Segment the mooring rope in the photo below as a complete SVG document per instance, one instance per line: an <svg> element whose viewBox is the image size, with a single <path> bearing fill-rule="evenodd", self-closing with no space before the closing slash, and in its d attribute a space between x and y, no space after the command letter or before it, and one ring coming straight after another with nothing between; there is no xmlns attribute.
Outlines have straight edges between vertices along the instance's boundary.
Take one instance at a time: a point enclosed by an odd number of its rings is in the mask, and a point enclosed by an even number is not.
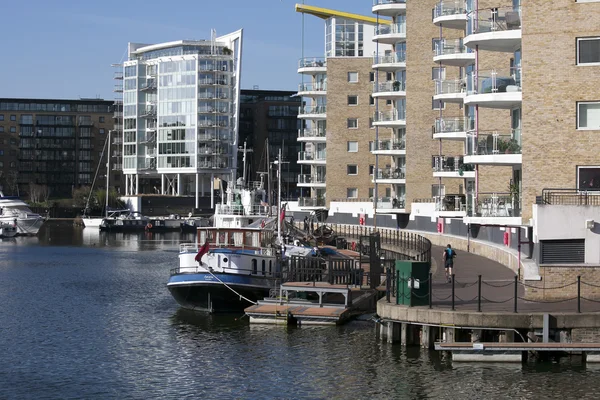
<svg viewBox="0 0 600 400"><path fill-rule="evenodd" d="M257 302L255 302L245 297L236 291L224 282L212 272L209 267L207 270L211 275L226 287L240 297L240 299L243 299L249 302L254 305L257 305Z"/></svg>

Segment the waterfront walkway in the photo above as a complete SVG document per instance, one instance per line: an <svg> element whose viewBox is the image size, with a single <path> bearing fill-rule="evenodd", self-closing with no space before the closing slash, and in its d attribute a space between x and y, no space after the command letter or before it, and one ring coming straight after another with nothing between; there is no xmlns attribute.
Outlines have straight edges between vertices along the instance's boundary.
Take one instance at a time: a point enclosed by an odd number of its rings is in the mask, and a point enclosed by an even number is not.
<svg viewBox="0 0 600 400"><path fill-rule="evenodd" d="M454 311L461 312L478 312L480 302L482 312L503 313L515 313L515 273L499 263L486 258L458 250L454 265L455 280L454 287ZM432 264L431 269L433 282L431 289L432 309L437 310L452 311L452 284L446 281L442 256L444 247L432 246ZM525 290L534 290L534 287L527 287L522 282L518 282L516 308L518 313L578 313L577 297L565 300L532 301L524 299ZM600 302L585 299L586 286L594 283L581 283L581 291L580 308L581 312L600 312ZM552 290L561 290L573 285L570 289L576 289L577 282L564 282L564 285ZM481 275L481 290L479 290L478 275ZM428 306L412 307L418 309L428 309ZM396 298L391 298L390 303L395 304Z"/></svg>

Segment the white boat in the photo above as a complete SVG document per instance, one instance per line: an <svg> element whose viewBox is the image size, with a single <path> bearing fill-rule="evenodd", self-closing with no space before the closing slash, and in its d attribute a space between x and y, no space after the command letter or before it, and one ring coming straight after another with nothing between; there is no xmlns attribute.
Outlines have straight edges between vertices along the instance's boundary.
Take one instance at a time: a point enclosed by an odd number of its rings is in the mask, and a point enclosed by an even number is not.
<svg viewBox="0 0 600 400"><path fill-rule="evenodd" d="M15 225L5 222L0 222L0 238L11 238L17 235L17 228Z"/></svg>
<svg viewBox="0 0 600 400"><path fill-rule="evenodd" d="M102 231L124 232L141 231L148 229L148 224L150 223L150 219L137 212L133 212L128 210L125 211L121 210L110 213L107 218L103 218L99 228Z"/></svg>
<svg viewBox="0 0 600 400"><path fill-rule="evenodd" d="M16 233L19 235L36 235L46 219L43 217L36 213L32 212L28 205L17 197L15 196L5 196L0 190L0 223L6 223L16 226Z"/></svg>

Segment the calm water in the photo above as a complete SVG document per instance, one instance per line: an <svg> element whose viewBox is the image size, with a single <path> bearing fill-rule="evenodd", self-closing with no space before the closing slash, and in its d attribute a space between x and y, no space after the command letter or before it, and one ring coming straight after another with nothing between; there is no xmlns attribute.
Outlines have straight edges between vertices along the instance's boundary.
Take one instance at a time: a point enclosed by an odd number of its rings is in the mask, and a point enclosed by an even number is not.
<svg viewBox="0 0 600 400"><path fill-rule="evenodd" d="M76 398L145 399L168 398L229 399L303 398L326 399L372 398L495 399L600 398L600 369L586 368L576 359L541 365L509 366L455 365L434 353L382 343L374 339L374 325L369 322L354 322L341 327L308 327L296 328L252 326L242 316L207 316L185 312L172 300L165 286L171 268L177 264L177 243L193 239L179 234L147 235L101 234L59 222L47 226L37 238L20 238L0 242L0 399L59 399Z"/></svg>

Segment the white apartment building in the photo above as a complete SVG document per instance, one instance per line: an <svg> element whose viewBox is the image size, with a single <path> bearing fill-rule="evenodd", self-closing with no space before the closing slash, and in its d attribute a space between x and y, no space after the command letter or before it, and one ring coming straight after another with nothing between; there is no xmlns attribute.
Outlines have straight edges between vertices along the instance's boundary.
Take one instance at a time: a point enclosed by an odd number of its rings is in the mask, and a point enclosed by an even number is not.
<svg viewBox="0 0 600 400"><path fill-rule="evenodd" d="M199 196L210 196L214 207L214 183L216 177L233 183L236 177L242 52L242 29L230 34L217 37L214 31L210 40L193 41L183 40L158 44L128 43L128 60L123 63L123 170L126 196L142 195L143 180L153 181L150 193L177 196L195 196L197 208Z"/></svg>

